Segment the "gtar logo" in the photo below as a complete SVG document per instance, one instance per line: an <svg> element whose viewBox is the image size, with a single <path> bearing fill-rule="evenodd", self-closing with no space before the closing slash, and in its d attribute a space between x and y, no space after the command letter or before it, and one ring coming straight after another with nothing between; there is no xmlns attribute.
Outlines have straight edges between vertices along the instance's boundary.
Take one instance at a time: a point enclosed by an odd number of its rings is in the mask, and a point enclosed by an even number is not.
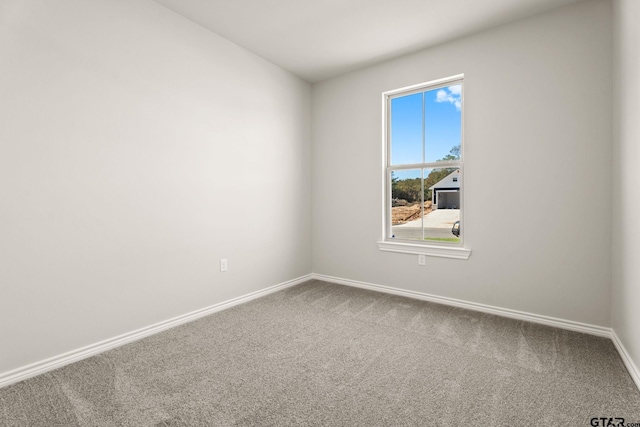
<svg viewBox="0 0 640 427"><path fill-rule="evenodd" d="M603 417L599 418L591 418L590 425L594 427L624 427L625 419L623 418L614 418Z"/></svg>

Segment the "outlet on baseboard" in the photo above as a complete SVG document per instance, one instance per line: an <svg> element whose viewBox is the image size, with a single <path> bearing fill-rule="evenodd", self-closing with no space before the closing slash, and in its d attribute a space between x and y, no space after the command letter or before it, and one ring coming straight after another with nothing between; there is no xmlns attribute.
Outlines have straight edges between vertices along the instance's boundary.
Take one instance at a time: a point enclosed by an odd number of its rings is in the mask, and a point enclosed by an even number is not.
<svg viewBox="0 0 640 427"><path fill-rule="evenodd" d="M418 265L425 266L426 264L426 255L418 255Z"/></svg>
<svg viewBox="0 0 640 427"><path fill-rule="evenodd" d="M228 266L227 259L221 259L220 262L220 271L223 272L227 271L228 270Z"/></svg>

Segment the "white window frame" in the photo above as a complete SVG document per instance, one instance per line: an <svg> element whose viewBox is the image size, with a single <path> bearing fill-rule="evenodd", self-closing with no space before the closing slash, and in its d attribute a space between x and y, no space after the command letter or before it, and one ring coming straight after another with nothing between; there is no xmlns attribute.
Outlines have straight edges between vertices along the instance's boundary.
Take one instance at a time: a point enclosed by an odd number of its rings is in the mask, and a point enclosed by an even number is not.
<svg viewBox="0 0 640 427"><path fill-rule="evenodd" d="M467 226L463 226L464 204L464 106L465 102L464 91L464 74L452 76L382 93L383 126L382 133L383 162L382 166L383 186L383 213L382 238L378 243L378 247L382 251L423 255L459 259L468 259L472 250L464 246L463 233ZM397 166L390 165L390 152L391 148L390 139L390 107L392 99L449 86L453 84L460 84L462 87L460 161L451 161L429 162ZM391 174L393 170L447 168L445 167L454 167L460 169L460 218L461 228L460 243L446 242L425 242L414 240L404 240L392 238L391 213Z"/></svg>

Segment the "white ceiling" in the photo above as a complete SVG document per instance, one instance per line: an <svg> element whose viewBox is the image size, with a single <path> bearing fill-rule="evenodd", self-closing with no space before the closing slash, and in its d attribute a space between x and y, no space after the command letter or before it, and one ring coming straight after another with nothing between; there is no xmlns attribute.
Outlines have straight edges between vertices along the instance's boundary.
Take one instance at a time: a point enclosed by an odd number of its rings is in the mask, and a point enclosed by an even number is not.
<svg viewBox="0 0 640 427"><path fill-rule="evenodd" d="M354 69L429 47L498 25L536 14L582 0L154 0L175 12L311 82L323 80Z"/></svg>

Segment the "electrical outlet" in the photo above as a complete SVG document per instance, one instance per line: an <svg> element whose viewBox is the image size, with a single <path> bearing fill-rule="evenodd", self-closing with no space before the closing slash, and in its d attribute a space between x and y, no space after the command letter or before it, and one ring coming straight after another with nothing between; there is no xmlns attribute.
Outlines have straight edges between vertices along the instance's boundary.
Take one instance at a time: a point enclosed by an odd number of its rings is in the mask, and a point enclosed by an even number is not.
<svg viewBox="0 0 640 427"><path fill-rule="evenodd" d="M227 259L221 259L220 262L220 271L223 272L227 271L228 270L228 266Z"/></svg>
<svg viewBox="0 0 640 427"><path fill-rule="evenodd" d="M418 255L418 265L425 266L426 264L426 255Z"/></svg>

